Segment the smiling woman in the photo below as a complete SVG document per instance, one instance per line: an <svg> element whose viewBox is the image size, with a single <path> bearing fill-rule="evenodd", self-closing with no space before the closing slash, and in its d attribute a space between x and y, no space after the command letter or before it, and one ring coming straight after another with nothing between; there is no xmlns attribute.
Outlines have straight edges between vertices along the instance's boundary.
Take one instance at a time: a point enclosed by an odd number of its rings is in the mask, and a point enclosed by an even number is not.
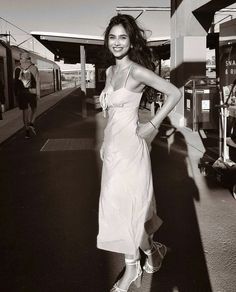
<svg viewBox="0 0 236 292"><path fill-rule="evenodd" d="M106 71L106 83L100 97L101 105L104 111L104 116L108 115L108 120L104 135L104 141L100 153L103 161L102 180L99 207L99 233L97 239L97 248L124 254L126 266L125 273L113 287L111 291L116 292L123 292L128 291L130 285L134 282L139 286L141 282L142 269L140 265L140 258L139 249L143 250L147 257L143 269L148 273L153 273L159 270L167 250L165 245L153 241L153 235L162 223L161 219L157 216L154 195L149 150L145 138L156 130L162 121L178 102L181 96L179 90L170 83L159 77L152 71L153 67L151 59L151 54L147 46L143 30L139 28L133 17L129 15L117 15L111 19L105 33L105 46L116 65L109 67ZM167 95L166 102L151 121L145 124L140 124L138 120L138 108L143 93L146 89L151 87L162 92Z"/></svg>
<svg viewBox="0 0 236 292"><path fill-rule="evenodd" d="M123 26L121 25L119 25L114 28L114 26L110 31L108 41L108 47L109 49L112 53L114 57L120 59L125 56L128 52L131 46L130 44L130 40Z"/></svg>

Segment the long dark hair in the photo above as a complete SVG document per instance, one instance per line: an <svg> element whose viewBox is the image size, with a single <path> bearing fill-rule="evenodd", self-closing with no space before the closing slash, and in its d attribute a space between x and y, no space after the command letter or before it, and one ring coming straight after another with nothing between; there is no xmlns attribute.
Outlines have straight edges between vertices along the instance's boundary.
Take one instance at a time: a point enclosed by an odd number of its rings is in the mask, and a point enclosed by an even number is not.
<svg viewBox="0 0 236 292"><path fill-rule="evenodd" d="M110 30L111 30L113 26L119 25L123 26L130 39L131 47L128 54L130 59L134 62L139 64L153 71L155 70L155 66L153 60L152 54L150 49L147 45L147 42L145 32L141 27L139 27L134 17L130 15L124 14L119 14L111 18L108 26L105 31L104 36L104 45L106 50L106 54L110 64L114 64L115 60L113 56L108 47L108 42ZM150 87L146 86L143 95L142 100L154 101L157 95L156 90Z"/></svg>

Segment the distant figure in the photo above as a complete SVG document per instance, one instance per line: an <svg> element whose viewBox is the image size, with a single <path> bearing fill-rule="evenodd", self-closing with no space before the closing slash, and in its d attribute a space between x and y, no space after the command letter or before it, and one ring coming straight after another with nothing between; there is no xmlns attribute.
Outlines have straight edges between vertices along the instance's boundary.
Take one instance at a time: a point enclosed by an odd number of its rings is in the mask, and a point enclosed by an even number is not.
<svg viewBox="0 0 236 292"><path fill-rule="evenodd" d="M16 68L15 73L15 94L18 100L18 105L23 115L23 121L25 129L25 138L30 138L32 134L36 135L35 124L34 126L36 112L37 108L37 101L40 97L40 84L38 68L32 63L30 55L26 51L20 55L20 66ZM29 106L30 108L30 114L29 111Z"/></svg>
<svg viewBox="0 0 236 292"><path fill-rule="evenodd" d="M4 88L4 84L1 78L0 79L0 120L4 119L3 118L2 114L4 111L5 99Z"/></svg>
<svg viewBox="0 0 236 292"><path fill-rule="evenodd" d="M105 47L111 57L111 65L106 71L106 83L100 97L101 105L104 112L104 116L108 115L107 125L104 134L104 141L100 151L103 164L100 200L99 205L99 233L97 239L97 247L105 250L124 254L125 271L121 278L115 283L111 291L116 292L127 292L132 282L140 284L142 269L140 263L140 248L146 256L143 268L149 274L157 272L161 267L162 261L167 251L167 246L153 240L153 236L162 223L161 219L157 216L153 185L149 150L145 138L153 133L182 97L180 91L173 85L155 74L150 51L146 44L143 30L139 28L134 18L129 15L119 14L112 18L105 32ZM144 92L148 96L147 91L151 92L156 89L166 95L166 99L163 105L149 122L143 124L139 122L138 111L141 98Z"/></svg>

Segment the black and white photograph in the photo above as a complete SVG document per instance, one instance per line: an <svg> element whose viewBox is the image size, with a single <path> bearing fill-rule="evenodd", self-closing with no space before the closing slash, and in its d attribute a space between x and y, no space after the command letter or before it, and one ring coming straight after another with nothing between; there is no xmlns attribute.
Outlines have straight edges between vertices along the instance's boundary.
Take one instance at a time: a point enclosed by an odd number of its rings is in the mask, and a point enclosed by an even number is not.
<svg viewBox="0 0 236 292"><path fill-rule="evenodd" d="M0 256L0 291L5 292L230 292L236 291L236 90L236 0L105 0L35 1L0 0Z"/></svg>

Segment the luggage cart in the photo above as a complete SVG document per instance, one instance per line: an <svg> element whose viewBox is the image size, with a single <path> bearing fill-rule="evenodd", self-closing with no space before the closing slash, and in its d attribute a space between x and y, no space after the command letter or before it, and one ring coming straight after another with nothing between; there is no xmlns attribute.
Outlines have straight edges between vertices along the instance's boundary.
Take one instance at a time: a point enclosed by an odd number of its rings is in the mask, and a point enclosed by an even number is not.
<svg viewBox="0 0 236 292"><path fill-rule="evenodd" d="M236 162L231 160L229 156L229 149L227 145L227 119L229 115L229 104L230 98L233 92L233 90L236 84L236 79L231 88L231 89L229 94L225 102L224 95L222 89L218 82L217 86L219 91L220 99L220 104L215 106L219 109L220 116L219 121L219 156L216 160L212 157L208 155L204 155L200 160L198 166L202 174L207 177L215 177L218 182L222 183L226 187L230 189L234 198L236 199Z"/></svg>

